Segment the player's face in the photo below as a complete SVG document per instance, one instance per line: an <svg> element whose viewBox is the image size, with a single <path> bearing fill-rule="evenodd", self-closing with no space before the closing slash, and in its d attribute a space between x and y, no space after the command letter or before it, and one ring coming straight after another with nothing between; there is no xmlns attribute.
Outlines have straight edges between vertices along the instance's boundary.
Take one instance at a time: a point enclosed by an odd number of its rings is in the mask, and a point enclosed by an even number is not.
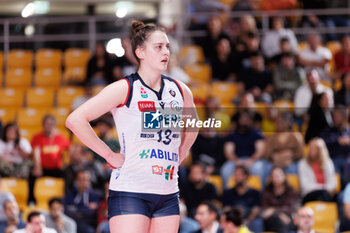
<svg viewBox="0 0 350 233"><path fill-rule="evenodd" d="M170 56L169 47L169 41L167 37L166 33L165 33L161 31L156 31L152 33L151 34L146 42L145 40L145 42L142 51L141 64L144 64L156 70L161 71L166 71Z"/></svg>

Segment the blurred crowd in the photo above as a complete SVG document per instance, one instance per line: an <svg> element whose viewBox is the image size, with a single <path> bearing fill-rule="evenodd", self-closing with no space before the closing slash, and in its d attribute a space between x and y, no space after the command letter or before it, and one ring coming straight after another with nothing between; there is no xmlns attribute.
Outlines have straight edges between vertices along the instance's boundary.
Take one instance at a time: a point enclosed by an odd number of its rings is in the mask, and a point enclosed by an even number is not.
<svg viewBox="0 0 350 233"><path fill-rule="evenodd" d="M202 232L310 232L318 225L313 216L317 214L310 204L316 201L336 204L340 232L350 230L350 134L349 121L350 93L350 35L332 33L321 35L317 33L317 27L348 26L350 21L347 16L319 16L311 14L300 18L274 16L270 18L271 29L264 33L259 33L262 22L248 13L234 20L227 16L227 12L265 10L330 8L348 7L344 1L333 1L311 0L298 2L294 0L272 1L268 0L254 1L226 1L192 0L189 6L190 25L189 30L206 30L206 37L193 37L189 46L194 51L183 54L169 30L172 54L166 75L184 82L192 89L196 105L204 118L224 115L228 121L224 130L205 129L201 130L188 158L181 166L179 172L181 222L179 233ZM15 122L3 124L0 145L0 177L13 177L27 180L29 189L27 205L33 209L37 202L34 190L36 181L41 177L52 177L64 179L64 197L53 197L48 203L48 211L40 212L36 209L25 216L24 208L20 211L14 195L0 189L0 233L24 232L16 229L50 228L60 233L109 233L107 218L108 179L111 171L102 158L84 146L74 137L67 138L56 130L56 118L47 114L42 120L42 129L29 140L20 136L20 130ZM93 91L136 71L137 63L132 54L129 38L123 38L122 43L125 53L122 57L112 57L106 52L103 43L97 44L95 52L88 62L84 84L84 95L75 98L70 106L73 110L93 96ZM109 114L95 120L92 125L97 135L116 152L120 150L113 120ZM223 103L219 93L209 91L218 83L235 87L228 100ZM295 24L310 29L306 36L296 36L291 28ZM196 71L193 67L199 65L209 68L204 71ZM212 13L202 18L201 12Z"/></svg>

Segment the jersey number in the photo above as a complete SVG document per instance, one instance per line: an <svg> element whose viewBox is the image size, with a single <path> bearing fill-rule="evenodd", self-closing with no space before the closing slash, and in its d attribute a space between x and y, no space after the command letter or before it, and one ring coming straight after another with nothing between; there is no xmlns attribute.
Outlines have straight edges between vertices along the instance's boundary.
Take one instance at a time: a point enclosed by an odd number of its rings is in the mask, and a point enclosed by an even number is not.
<svg viewBox="0 0 350 233"><path fill-rule="evenodd" d="M169 129L168 129L164 131L164 135L165 139L163 141L162 138L162 130L158 131L157 133L159 137L158 140L158 142L162 142L166 145L169 145L171 141L171 138L170 138L172 131Z"/></svg>

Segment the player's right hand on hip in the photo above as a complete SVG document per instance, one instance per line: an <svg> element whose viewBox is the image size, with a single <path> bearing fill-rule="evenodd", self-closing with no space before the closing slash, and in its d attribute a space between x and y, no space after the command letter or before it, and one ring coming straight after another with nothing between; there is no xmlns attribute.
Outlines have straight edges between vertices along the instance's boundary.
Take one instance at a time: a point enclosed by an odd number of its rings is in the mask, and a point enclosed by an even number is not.
<svg viewBox="0 0 350 233"><path fill-rule="evenodd" d="M124 154L118 153L114 153L114 152L110 154L109 154L106 159L107 163L110 168L115 169L120 168L123 164L125 160L125 158Z"/></svg>

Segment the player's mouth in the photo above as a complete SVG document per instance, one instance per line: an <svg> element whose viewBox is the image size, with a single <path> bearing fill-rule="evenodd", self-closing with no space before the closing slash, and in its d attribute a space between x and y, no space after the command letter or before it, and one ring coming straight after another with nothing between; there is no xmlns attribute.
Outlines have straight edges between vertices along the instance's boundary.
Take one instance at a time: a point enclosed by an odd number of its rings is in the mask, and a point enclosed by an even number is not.
<svg viewBox="0 0 350 233"><path fill-rule="evenodd" d="M167 58L165 58L160 61L163 63L168 63L169 59Z"/></svg>

